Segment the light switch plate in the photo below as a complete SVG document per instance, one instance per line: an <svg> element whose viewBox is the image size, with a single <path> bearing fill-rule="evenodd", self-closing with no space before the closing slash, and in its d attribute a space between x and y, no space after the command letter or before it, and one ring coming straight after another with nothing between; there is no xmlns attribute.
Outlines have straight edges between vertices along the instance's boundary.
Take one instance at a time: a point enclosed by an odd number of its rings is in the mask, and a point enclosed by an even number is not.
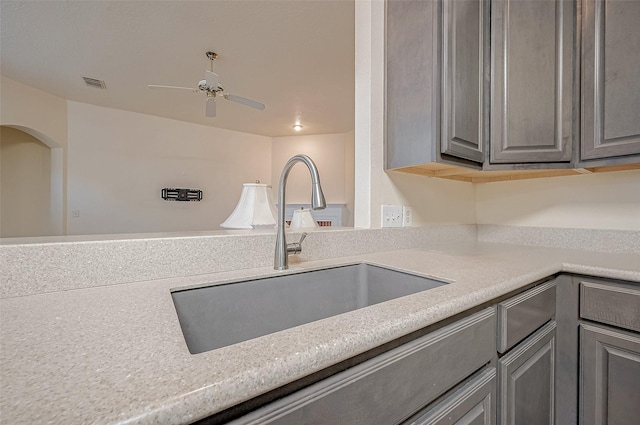
<svg viewBox="0 0 640 425"><path fill-rule="evenodd" d="M403 206L386 205L382 205L381 223L381 227L403 227Z"/></svg>

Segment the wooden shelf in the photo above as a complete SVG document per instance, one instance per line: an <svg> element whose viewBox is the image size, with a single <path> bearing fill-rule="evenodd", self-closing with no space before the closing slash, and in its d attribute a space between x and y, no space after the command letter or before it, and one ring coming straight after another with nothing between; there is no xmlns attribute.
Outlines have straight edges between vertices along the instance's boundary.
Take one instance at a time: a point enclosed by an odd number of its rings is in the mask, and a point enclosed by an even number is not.
<svg viewBox="0 0 640 425"><path fill-rule="evenodd" d="M596 167L576 169L558 169L524 170L486 171L474 170L459 166L437 163L428 163L416 166L398 168L388 171L393 171L426 176L442 178L475 183L482 183L552 177L618 171L635 170L640 168L640 163Z"/></svg>

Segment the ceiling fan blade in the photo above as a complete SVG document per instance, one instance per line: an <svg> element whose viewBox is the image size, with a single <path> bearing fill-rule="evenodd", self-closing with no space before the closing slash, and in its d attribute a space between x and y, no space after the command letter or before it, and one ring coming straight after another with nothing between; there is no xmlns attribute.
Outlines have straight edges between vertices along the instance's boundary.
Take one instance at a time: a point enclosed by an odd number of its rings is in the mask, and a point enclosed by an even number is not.
<svg viewBox="0 0 640 425"><path fill-rule="evenodd" d="M207 86L215 90L216 89L218 88L219 79L218 75L211 71L209 71L205 70L205 78Z"/></svg>
<svg viewBox="0 0 640 425"><path fill-rule="evenodd" d="M214 97L207 97L206 102L206 109L205 114L206 112L206 117L215 117L216 115L216 98Z"/></svg>
<svg viewBox="0 0 640 425"><path fill-rule="evenodd" d="M263 110L265 109L265 105L261 103L248 99L238 96L227 94L225 94L224 97L225 99L245 105L259 110Z"/></svg>
<svg viewBox="0 0 640 425"><path fill-rule="evenodd" d="M175 86L157 85L148 85L148 88L153 89L158 89L156 88L165 89L173 89L186 90L198 93L200 89Z"/></svg>

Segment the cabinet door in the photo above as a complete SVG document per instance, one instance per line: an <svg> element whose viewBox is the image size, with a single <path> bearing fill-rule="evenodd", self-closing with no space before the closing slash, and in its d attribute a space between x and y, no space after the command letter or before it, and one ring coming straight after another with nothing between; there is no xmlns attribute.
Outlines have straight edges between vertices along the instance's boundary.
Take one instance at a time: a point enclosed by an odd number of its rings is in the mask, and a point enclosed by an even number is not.
<svg viewBox="0 0 640 425"><path fill-rule="evenodd" d="M498 405L498 424L505 425L516 425L520 424L537 425L543 425L554 424L554 403L555 393L554 389L555 369L555 342L556 322L550 322L512 350L498 361L499 392Z"/></svg>
<svg viewBox="0 0 640 425"><path fill-rule="evenodd" d="M574 82L573 75L575 1L498 0L492 2L491 19L492 59L491 130L491 163L567 162L571 160L573 133Z"/></svg>
<svg viewBox="0 0 640 425"><path fill-rule="evenodd" d="M580 421L581 425L625 425L638 423L640 416L640 336L633 333L619 331L591 325L581 324L580 329L580 372L581 378Z"/></svg>
<svg viewBox="0 0 640 425"><path fill-rule="evenodd" d="M439 146L440 134L439 94L440 86L438 67L439 63L440 21L439 2L435 0L423 1L410 1L388 0L386 4L385 76L386 88L385 104L386 134L385 138L386 154L386 167L390 169L437 161L435 146Z"/></svg>
<svg viewBox="0 0 640 425"><path fill-rule="evenodd" d="M640 153L640 1L616 0L583 0L582 90L582 126L581 159L606 158Z"/></svg>
<svg viewBox="0 0 640 425"><path fill-rule="evenodd" d="M426 409L404 424L407 425L495 425L496 368L489 368L473 378L467 383L441 401Z"/></svg>
<svg viewBox="0 0 640 425"><path fill-rule="evenodd" d="M489 2L484 0L443 1L443 61L442 131L441 152L481 163L484 159L485 132L488 128L488 104L484 101L488 100L489 79Z"/></svg>

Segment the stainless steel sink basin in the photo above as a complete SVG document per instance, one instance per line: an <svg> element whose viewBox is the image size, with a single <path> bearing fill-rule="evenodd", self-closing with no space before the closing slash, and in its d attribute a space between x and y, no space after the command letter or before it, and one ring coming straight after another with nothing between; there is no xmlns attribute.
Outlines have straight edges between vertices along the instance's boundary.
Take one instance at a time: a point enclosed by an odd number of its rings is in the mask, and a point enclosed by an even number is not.
<svg viewBox="0 0 640 425"><path fill-rule="evenodd" d="M172 292L172 297L189 351L195 354L219 348L307 323L441 286L448 283L367 264L356 264L266 278L256 279Z"/></svg>

